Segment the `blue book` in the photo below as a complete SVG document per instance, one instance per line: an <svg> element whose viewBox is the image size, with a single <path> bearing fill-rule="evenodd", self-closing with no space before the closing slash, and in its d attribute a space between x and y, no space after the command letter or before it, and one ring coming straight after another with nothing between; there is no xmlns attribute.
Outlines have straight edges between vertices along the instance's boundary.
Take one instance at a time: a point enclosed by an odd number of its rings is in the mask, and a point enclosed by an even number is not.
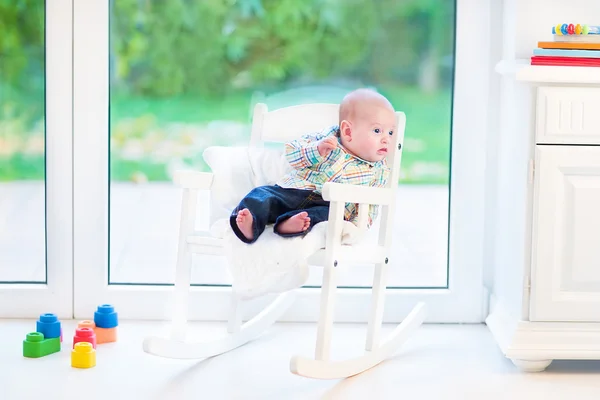
<svg viewBox="0 0 600 400"><path fill-rule="evenodd" d="M567 57L586 58L600 58L600 50L579 50L557 49L547 49L535 48L532 53L537 56Z"/></svg>

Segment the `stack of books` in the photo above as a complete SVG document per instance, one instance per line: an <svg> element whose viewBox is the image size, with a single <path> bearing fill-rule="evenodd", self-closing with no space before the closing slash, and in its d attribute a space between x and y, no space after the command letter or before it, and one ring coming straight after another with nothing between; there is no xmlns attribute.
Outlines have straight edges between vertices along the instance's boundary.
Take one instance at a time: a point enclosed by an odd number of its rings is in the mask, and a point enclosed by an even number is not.
<svg viewBox="0 0 600 400"><path fill-rule="evenodd" d="M595 67L600 66L600 26L595 26L575 24L561 24L552 27L553 41L542 41L538 42L538 48L534 50L531 59L531 65L564 66L590 66Z"/></svg>

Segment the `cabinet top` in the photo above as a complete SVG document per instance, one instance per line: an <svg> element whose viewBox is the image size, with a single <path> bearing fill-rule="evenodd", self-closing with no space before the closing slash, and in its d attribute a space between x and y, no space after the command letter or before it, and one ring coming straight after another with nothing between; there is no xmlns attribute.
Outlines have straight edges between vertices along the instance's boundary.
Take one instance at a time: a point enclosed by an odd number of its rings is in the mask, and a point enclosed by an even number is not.
<svg viewBox="0 0 600 400"><path fill-rule="evenodd" d="M518 81L533 82L560 83L596 84L600 84L600 67L551 66L535 66L529 65L518 69L516 72L516 78Z"/></svg>
<svg viewBox="0 0 600 400"><path fill-rule="evenodd" d="M555 66L532 66L525 60L516 60L512 61L504 60L496 65L496 71L503 75L513 75L517 81L533 83L575 84L579 84L600 85L600 67Z"/></svg>

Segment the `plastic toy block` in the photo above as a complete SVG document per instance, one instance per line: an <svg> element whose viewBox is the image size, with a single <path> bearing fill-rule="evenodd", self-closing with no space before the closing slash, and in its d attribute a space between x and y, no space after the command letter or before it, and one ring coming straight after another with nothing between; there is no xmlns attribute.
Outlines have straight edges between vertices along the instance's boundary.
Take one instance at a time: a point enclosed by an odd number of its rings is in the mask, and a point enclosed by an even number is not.
<svg viewBox="0 0 600 400"><path fill-rule="evenodd" d="M46 339L43 333L37 332L33 332L26 335L26 338L23 342L23 356L29 358L38 358L58 352L61 350L60 337Z"/></svg>
<svg viewBox="0 0 600 400"><path fill-rule="evenodd" d="M96 349L97 342L95 333L93 329L88 327L78 328L73 339L73 349L77 343L83 342L87 342L91 344L94 349Z"/></svg>
<svg viewBox="0 0 600 400"><path fill-rule="evenodd" d="M42 314L39 319L36 323L36 328L37 332L42 333L46 339L55 338L60 338L62 331L60 322L55 314L48 313L46 314Z"/></svg>
<svg viewBox="0 0 600 400"><path fill-rule="evenodd" d="M96 327L94 330L96 334L96 339L98 344L108 343L117 341L117 328L102 328Z"/></svg>
<svg viewBox="0 0 600 400"><path fill-rule="evenodd" d="M96 351L93 347L91 343L87 342L80 342L75 344L71 354L71 363L72 367L79 368L90 368L96 366Z"/></svg>
<svg viewBox="0 0 600 400"><path fill-rule="evenodd" d="M97 327L93 321L85 320L78 323L78 329L83 328L89 328L94 330L96 337L96 343L99 344L108 343L117 341L117 328L101 328Z"/></svg>
<svg viewBox="0 0 600 400"><path fill-rule="evenodd" d="M95 329L96 327L94 321L87 320L83 320L78 323L77 329L86 328Z"/></svg>
<svg viewBox="0 0 600 400"><path fill-rule="evenodd" d="M114 309L111 305L106 304L104 305L98 306L97 310L94 314L94 320L96 327L108 329L110 328L114 328L118 326L118 316Z"/></svg>

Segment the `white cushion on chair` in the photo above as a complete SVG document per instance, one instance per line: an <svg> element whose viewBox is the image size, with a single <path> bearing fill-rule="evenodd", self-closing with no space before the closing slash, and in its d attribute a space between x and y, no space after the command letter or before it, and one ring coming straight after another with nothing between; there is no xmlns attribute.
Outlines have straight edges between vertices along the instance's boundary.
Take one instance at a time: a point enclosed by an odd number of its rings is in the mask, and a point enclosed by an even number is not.
<svg viewBox="0 0 600 400"><path fill-rule="evenodd" d="M233 290L242 297L248 299L270 293L280 293L297 288L305 284L309 274L307 259L321 249L325 249L327 228L329 221L318 223L307 235L290 238L282 238L273 232L272 225L268 226L256 242L250 245L244 243L237 238L227 224L227 229L223 228L224 236L225 254L228 261L228 270L232 278ZM360 242L365 233L348 221L343 221L342 243L350 245Z"/></svg>
<svg viewBox="0 0 600 400"><path fill-rule="evenodd" d="M227 218L241 198L239 194L250 191L253 187L253 182L250 165L247 153L247 147L228 147L214 146L206 149L203 153L203 158L210 168L214 176L210 194L210 206L211 210L210 221L211 227L218 219Z"/></svg>
<svg viewBox="0 0 600 400"><path fill-rule="evenodd" d="M213 146L206 149L203 153L203 158L210 168L214 176L210 197L211 207L210 225L212 226L221 219L228 218L231 212L238 204L243 197L255 187L265 185L271 185L278 181L291 167L283 155L283 147L279 149L252 147L235 147Z"/></svg>
<svg viewBox="0 0 600 400"><path fill-rule="evenodd" d="M225 239L226 252L229 271L233 279L234 290L243 297L250 298L265 294L286 291L303 285L308 277L307 258L315 252L325 247L325 235L328 222L319 223L307 236L284 239L275 234L269 225L258 241L251 245L247 245L236 238L229 225L229 215L243 197L255 187L274 184L291 168L283 153L283 146L279 149L255 147L230 147L214 146L206 149L203 154L204 159L211 169L214 176L211 192L211 203L210 230L212 235ZM345 220L343 231L343 243L348 244L359 242L364 233Z"/></svg>
<svg viewBox="0 0 600 400"><path fill-rule="evenodd" d="M291 171L292 168L284 155L283 146L280 148L268 148L248 147L248 155L253 174L255 181L255 186L269 185L273 185L283 177L287 172Z"/></svg>

